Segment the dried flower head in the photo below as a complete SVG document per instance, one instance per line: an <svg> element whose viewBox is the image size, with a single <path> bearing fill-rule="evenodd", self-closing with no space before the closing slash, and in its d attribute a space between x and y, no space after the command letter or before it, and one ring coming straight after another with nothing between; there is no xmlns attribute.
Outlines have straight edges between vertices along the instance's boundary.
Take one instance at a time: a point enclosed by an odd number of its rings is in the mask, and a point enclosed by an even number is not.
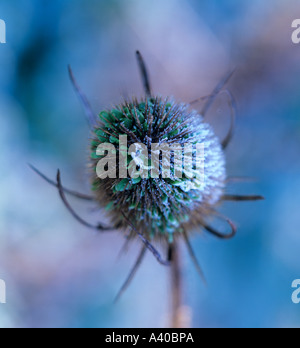
<svg viewBox="0 0 300 348"><path fill-rule="evenodd" d="M149 240L158 239L173 243L175 234L179 234L193 226L197 226L203 222L209 213L221 199L226 179L224 155L221 144L211 128L196 111L191 111L189 105L176 103L172 100L149 96L140 101L135 99L125 102L111 110L100 112L99 121L95 129L92 144L93 190L100 205L106 207L115 226L128 227L128 222L121 213L124 212L135 228ZM116 152L116 163L115 178L105 178L97 176L97 166L100 159L106 159L110 154L97 155L97 150L101 144L113 144ZM128 173L125 178L119 178L120 154L123 150L126 163L130 171L130 166L138 167L138 172L133 179ZM141 144L148 151L135 158L135 153L127 153L127 147L121 144L119 138L125 135L127 136L128 147L135 144ZM203 144L203 174L197 165L195 149L199 144ZM163 160L170 159L170 175L163 175ZM153 162L155 153L157 157L159 172L153 177ZM170 149L174 149L173 157L164 156ZM185 163L189 164L187 159L193 160L187 173ZM179 157L177 163L175 154L178 150ZM152 150L154 144L156 152Z"/></svg>
<svg viewBox="0 0 300 348"><path fill-rule="evenodd" d="M71 69L69 68L71 80L83 105L92 130L91 156L90 161L92 172L92 187L94 194L90 196L67 189L62 184L59 170L56 181L52 181L31 165L33 170L51 184L57 187L61 198L66 207L79 222L88 227L103 232L118 229L129 232L129 239L137 237L142 241L143 247L135 265L118 296L124 291L133 277L147 250L151 251L158 261L164 265L172 265L172 277L174 285L174 319L180 302L180 278L178 254L176 244L177 237L185 241L191 256L201 276L202 272L189 241L188 232L199 226L215 236L224 239L232 238L236 232L236 227L230 220L218 214L216 207L223 201L246 201L264 199L260 196L247 196L229 195L225 193L228 178L226 174L224 151L231 139L233 134L235 115L234 99L230 92L224 88L233 73L228 74L209 96L196 100L206 102L200 113L191 108L194 102L187 104L179 103L170 98L163 98L152 94L148 73L141 54L137 51L137 57L144 85L145 97L140 100L133 98L110 110L102 111L99 116L95 116L85 96L77 84ZM217 138L212 129L204 120L207 113L219 93L224 93L228 98L228 102L231 112L231 128L222 142ZM108 211L112 226L108 227L101 223L94 225L81 218L73 209L65 196L71 195L81 199L95 202ZM229 224L230 233L219 232L208 224L208 219L216 214ZM159 240L167 245L168 257L165 262L153 244Z"/></svg>

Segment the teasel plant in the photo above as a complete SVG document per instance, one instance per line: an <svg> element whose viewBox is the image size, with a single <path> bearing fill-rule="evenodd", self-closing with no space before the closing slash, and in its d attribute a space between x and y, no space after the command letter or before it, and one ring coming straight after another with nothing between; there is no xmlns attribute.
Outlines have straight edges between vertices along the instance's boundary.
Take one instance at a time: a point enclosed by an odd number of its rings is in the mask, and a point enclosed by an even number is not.
<svg viewBox="0 0 300 348"><path fill-rule="evenodd" d="M157 96L152 92L148 71L141 53L137 51L136 55L144 89L144 97L140 99L134 98L126 99L119 105L101 112L98 116L93 112L88 100L77 83L70 66L68 75L83 106L91 131L91 139L89 164L92 194L86 195L63 187L60 170L57 173L56 180L51 180L35 167L29 165L39 176L57 188L60 198L73 217L81 224L100 233L120 230L125 239L125 245L136 239L141 241L141 250L134 266L115 299L117 301L128 287L133 279L147 252L151 253L161 265L170 268L172 296L171 307L171 327L178 328L183 327L183 277L181 257L179 245L182 240L185 244L195 267L201 278L205 281L202 269L197 259L190 240L191 233L196 230L203 230L216 237L225 240L232 239L238 230L232 221L218 212L218 208L224 201L255 201L265 199L258 195L226 195L226 187L231 178L227 177L224 152L231 140L234 132L236 109L234 97L226 87L234 72L230 72L217 86L210 95L195 100L188 104L176 102L173 98ZM151 177L149 168L140 168L144 166L120 144L120 136L127 136L128 145L142 144L151 152L152 144L171 146L176 144L182 147L189 146L194 148L196 144L204 144L203 162L204 170L200 179L198 168L194 160L189 173L185 172L180 178L176 174L176 165L175 157L171 155L170 174L168 178L163 175L163 155L156 158L159 170L155 177ZM214 102L221 93L226 96L231 115L231 126L225 138L220 140L205 119ZM95 225L85 220L72 208L67 196L72 196L79 199L96 203L98 207L106 211L111 222L111 227L100 223ZM104 153L99 154L98 149L101 144L114 144L116 158L115 167L116 176L103 178L97 175L97 166L100 160L108 159ZM126 165L135 167L137 173L141 172L149 174L121 178L119 174L120 160L123 151ZM228 232L219 231L209 224L212 217L224 220L228 226ZM193 110L193 105L199 102L204 103L201 111ZM158 245L166 250L164 258L158 250ZM193 160L195 155L191 149Z"/></svg>

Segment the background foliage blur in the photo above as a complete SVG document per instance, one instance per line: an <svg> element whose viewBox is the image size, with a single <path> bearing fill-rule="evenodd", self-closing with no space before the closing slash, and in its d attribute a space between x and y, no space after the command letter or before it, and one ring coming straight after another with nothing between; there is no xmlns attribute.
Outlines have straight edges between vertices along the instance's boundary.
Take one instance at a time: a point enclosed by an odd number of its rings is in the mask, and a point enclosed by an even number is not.
<svg viewBox="0 0 300 348"><path fill-rule="evenodd" d="M78 225L68 214L58 198L58 193L29 170L27 162L33 163L54 179L57 168L61 169L65 185L89 193L87 163L89 131L80 106L68 78L67 66L70 62L78 80L97 112L121 100L122 96L141 95L142 90L134 55L135 49L140 49L145 57L150 70L154 91L164 96L169 95L186 102L208 94L229 69L238 67L229 87L238 101L239 112L235 138L227 151L228 175L257 177L258 181L231 185L227 190L231 193L265 194L267 201L255 203L228 203L220 209L238 223L239 235L228 243L198 234L192 240L207 277L208 287L201 283L186 252L183 247L183 265L185 280L185 301L190 322L193 327L280 327L300 325L300 308L291 302L291 282L300 276L300 235L299 230L300 174L300 46L291 42L291 23L300 9L298 0L201 0L108 0L51 0L12 0L0 2L0 18L7 22L7 43L0 46L0 278L7 281L8 303L0 306L0 327L143 327L168 325L169 274L149 254L130 288L116 306L111 303L136 258L139 244L132 245L126 255L117 257L124 241L121 234L97 235ZM221 138L230 125L226 105L220 96L208 118ZM91 220L104 219L94 207L74 200L75 207Z"/></svg>

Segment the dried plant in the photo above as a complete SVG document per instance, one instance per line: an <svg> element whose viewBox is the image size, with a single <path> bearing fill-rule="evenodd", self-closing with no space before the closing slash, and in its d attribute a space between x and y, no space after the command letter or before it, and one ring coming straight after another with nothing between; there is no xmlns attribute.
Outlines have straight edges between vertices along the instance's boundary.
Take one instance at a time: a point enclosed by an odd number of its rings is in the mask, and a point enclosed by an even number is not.
<svg viewBox="0 0 300 348"><path fill-rule="evenodd" d="M200 227L218 238L231 239L236 233L236 228L233 222L217 212L217 207L224 201L243 201L264 199L260 196L238 196L225 194L227 179L224 151L228 145L233 135L235 118L235 105L233 96L225 87L233 73L227 75L209 96L201 98L188 104L178 103L169 97L163 98L152 93L149 77L142 55L137 51L137 56L145 91L145 97L140 100L133 98L110 110L102 111L98 117L94 114L85 96L79 87L70 68L69 69L71 80L83 105L89 122L92 128L91 156L90 161L93 196L85 195L63 188L59 170L56 181L50 180L34 167L31 168L51 184L57 187L62 201L74 217L85 226L102 232L120 229L128 241L138 237L142 243L142 248L136 263L116 299L124 292L133 278L147 251L151 252L162 265L171 266L171 274L173 294L172 307L172 327L179 327L183 325L181 316L182 284L181 266L178 243L182 239L186 244L193 261L200 275L204 278L189 239L190 232ZM146 176L120 178L118 171L121 152L126 150L125 161L127 165L134 159L120 143L120 136L126 135L129 146L137 143L145 145L150 152L153 144L171 145L176 143L183 147L186 145L193 146L200 143L205 144L204 167L204 179L201 183L196 175L183 175L179 179L176 175L175 160L172 156L170 177L165 178L161 170L154 179L149 172ZM211 127L204 119L219 93L224 93L228 99L228 104L231 111L231 126L227 135L223 141L219 140ZM107 227L102 224L93 225L81 218L73 209L65 196L70 195L82 199L96 202L108 212L112 225ZM116 178L100 178L97 174L97 163L106 156L97 154L98 146L104 143L114 144L116 151ZM213 216L218 216L228 223L229 229L227 233L219 232L209 225L208 219ZM163 245L168 253L165 260L157 250L156 244ZM200 112L191 109L192 105L201 100L205 105ZM157 158L159 168L162 168L163 156ZM194 174L198 171L195 162L191 169Z"/></svg>

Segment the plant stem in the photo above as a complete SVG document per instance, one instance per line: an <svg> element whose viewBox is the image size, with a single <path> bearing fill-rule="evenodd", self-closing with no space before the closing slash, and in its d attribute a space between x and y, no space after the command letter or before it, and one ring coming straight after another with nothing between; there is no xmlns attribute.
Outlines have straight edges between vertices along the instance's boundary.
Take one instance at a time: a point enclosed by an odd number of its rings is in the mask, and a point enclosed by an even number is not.
<svg viewBox="0 0 300 348"><path fill-rule="evenodd" d="M182 276L180 260L180 253L178 243L174 242L172 249L171 272L171 282L172 304L172 328L182 328L183 323L182 312Z"/></svg>

